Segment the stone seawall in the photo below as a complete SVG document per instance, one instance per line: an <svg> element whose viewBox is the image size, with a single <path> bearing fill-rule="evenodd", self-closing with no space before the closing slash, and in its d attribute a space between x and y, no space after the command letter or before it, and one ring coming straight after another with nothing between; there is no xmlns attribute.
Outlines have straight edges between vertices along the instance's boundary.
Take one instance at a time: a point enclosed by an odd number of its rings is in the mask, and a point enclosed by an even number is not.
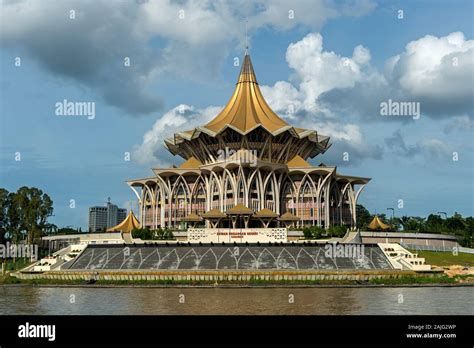
<svg viewBox="0 0 474 348"><path fill-rule="evenodd" d="M133 271L127 270L125 271L53 271L41 273L22 273L20 272L14 275L21 279L27 280L38 279L61 280L66 281L88 280L92 279L110 281L179 281L188 282L198 281L219 282L226 281L245 282L253 280L262 281L316 281L320 280L347 281L367 281L373 279L399 278L407 276L433 276L437 273L422 273L410 271L390 270L344 271L323 271L319 270L315 271L237 271L233 270L225 271L220 270L218 271L194 271L190 270L184 271Z"/></svg>

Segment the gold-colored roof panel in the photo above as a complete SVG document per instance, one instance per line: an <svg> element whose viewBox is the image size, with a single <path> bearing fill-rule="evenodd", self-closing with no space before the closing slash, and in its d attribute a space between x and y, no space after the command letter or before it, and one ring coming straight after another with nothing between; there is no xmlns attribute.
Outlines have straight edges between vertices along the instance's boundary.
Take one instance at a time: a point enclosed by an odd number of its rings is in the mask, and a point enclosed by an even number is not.
<svg viewBox="0 0 474 348"><path fill-rule="evenodd" d="M226 211L226 214L231 215L250 215L254 214L254 211L251 209L242 204L237 204L237 205L231 208Z"/></svg>
<svg viewBox="0 0 474 348"><path fill-rule="evenodd" d="M106 230L107 232L111 232L120 231L124 233L130 233L133 229L140 228L140 223L131 210L125 220L122 221L122 222L115 226L111 227Z"/></svg>
<svg viewBox="0 0 474 348"><path fill-rule="evenodd" d="M311 130L300 128L296 128L289 124L272 110L265 100L262 94L257 81L250 57L246 51L243 63L235 89L229 101L218 115L205 125L196 127L192 130L188 130L176 133L174 137L165 139L165 144L169 151L174 154L179 154L185 158L189 158L189 151L185 149L189 144L186 143L198 138L203 134L213 138L218 136L223 133L227 128L232 129L241 135L246 135L259 128L263 128L274 137L286 132L298 139L306 139L310 142L315 144L308 156L312 158L320 153L324 153L329 147L329 137L318 134L315 130Z"/></svg>
<svg viewBox="0 0 474 348"><path fill-rule="evenodd" d="M279 215L271 210L266 208L265 208L256 212L253 216L263 218L277 218Z"/></svg>
<svg viewBox="0 0 474 348"><path fill-rule="evenodd" d="M300 218L294 215L290 212L286 212L279 218L277 219L280 221L299 221L300 219Z"/></svg>
<svg viewBox="0 0 474 348"><path fill-rule="evenodd" d="M209 211L208 211L203 214L202 215L203 218L208 219L226 218L227 216L226 214L217 209L213 209Z"/></svg>
<svg viewBox="0 0 474 348"><path fill-rule="evenodd" d="M380 218L376 215L375 215L373 219L367 227L368 229L373 230L386 230L390 228L390 226L382 222Z"/></svg>
<svg viewBox="0 0 474 348"><path fill-rule="evenodd" d="M244 58L244 61L235 90L229 101L222 111L212 120L200 129L207 129L214 133L218 133L227 127L230 127L245 134L259 126L261 126L273 134L291 127L289 124L272 111L266 102L259 88L250 57L247 53Z"/></svg>
<svg viewBox="0 0 474 348"><path fill-rule="evenodd" d="M291 159L291 160L287 162L287 166L291 168L308 168L312 167L309 163L300 156L298 155L297 155Z"/></svg>
<svg viewBox="0 0 474 348"><path fill-rule="evenodd" d="M203 165L200 161L193 156L191 157L180 165L179 168L182 169L197 169L201 166Z"/></svg>

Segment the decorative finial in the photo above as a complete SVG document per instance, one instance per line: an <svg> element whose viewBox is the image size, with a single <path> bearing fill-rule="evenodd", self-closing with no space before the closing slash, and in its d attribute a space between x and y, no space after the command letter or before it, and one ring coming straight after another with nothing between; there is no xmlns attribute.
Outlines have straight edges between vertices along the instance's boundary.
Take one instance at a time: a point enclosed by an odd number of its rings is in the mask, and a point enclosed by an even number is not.
<svg viewBox="0 0 474 348"><path fill-rule="evenodd" d="M245 55L248 55L249 42L248 33L248 20L246 17L245 24L245 38L246 44L245 51Z"/></svg>

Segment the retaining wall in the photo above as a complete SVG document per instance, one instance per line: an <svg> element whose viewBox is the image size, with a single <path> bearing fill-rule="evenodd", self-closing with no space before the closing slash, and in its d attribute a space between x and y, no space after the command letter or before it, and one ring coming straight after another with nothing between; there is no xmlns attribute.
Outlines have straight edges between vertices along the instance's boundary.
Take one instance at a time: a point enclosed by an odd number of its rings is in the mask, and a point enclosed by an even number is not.
<svg viewBox="0 0 474 348"><path fill-rule="evenodd" d="M316 271L160 271L162 272L153 271L53 271L41 273L17 273L16 276L21 279L33 279L70 280L88 280L92 279L111 281L179 281L207 281L211 282L228 281L244 282L252 280L273 281L302 281L335 280L367 281L373 279L399 278L406 276L433 276L437 273L419 273L411 271L389 270L368 270L363 272L359 271L325 271L320 270Z"/></svg>

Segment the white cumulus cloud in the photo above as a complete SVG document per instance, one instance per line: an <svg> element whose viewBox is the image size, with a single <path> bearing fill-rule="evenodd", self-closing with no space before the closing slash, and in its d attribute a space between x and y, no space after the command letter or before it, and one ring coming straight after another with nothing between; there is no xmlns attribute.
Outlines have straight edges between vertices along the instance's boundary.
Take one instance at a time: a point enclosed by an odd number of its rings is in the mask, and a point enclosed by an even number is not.
<svg viewBox="0 0 474 348"><path fill-rule="evenodd" d="M318 103L332 109L337 109L342 114L352 113L361 116L364 120L375 121L380 121L379 103L389 100L419 102L422 115L434 118L455 117L466 115L472 118L474 106L474 40L467 40L462 32L454 32L442 37L428 35L408 43L404 51L386 60L384 72L374 73L369 77L357 80L353 86L338 86L320 95L318 99Z"/></svg>
<svg viewBox="0 0 474 348"><path fill-rule="evenodd" d="M393 68L392 78L398 80L401 87L414 97L425 97L446 99L469 94L472 97L472 83L474 63L473 59L474 47L474 40L466 40L462 32L454 32L444 37L437 37L429 35L417 40L408 43L404 52L399 55L396 64Z"/></svg>
<svg viewBox="0 0 474 348"><path fill-rule="evenodd" d="M142 143L135 148L132 156L135 161L141 164L152 165L167 166L170 162L172 157L164 145L164 139L172 137L174 133L181 131L190 130L197 126L205 124L221 110L221 107L211 106L201 109L196 108L185 104L181 104L164 113L154 124L152 128L144 134Z"/></svg>

